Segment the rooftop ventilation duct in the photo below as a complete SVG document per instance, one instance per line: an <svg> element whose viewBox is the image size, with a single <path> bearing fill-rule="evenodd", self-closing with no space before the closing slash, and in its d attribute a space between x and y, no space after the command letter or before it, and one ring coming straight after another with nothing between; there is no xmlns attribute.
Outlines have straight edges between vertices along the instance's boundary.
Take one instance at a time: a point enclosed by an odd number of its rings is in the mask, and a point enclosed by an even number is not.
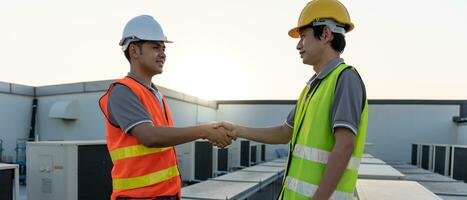
<svg viewBox="0 0 467 200"><path fill-rule="evenodd" d="M462 123L467 122L467 103L464 103L460 105L460 116L453 117L453 121L458 123Z"/></svg>
<svg viewBox="0 0 467 200"><path fill-rule="evenodd" d="M49 114L49 118L63 119L68 120L75 120L78 118L79 108L78 104L75 100L71 100L69 101L59 101L54 103L51 108Z"/></svg>

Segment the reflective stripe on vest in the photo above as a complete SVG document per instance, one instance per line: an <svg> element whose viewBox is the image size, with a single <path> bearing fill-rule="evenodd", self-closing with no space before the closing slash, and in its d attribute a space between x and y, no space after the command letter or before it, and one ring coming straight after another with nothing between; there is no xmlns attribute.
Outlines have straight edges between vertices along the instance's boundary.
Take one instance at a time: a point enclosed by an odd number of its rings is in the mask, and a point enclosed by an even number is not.
<svg viewBox="0 0 467 200"><path fill-rule="evenodd" d="M301 158L307 160L324 164L327 164L328 160L329 160L330 152L314 148L312 148L302 145L297 144L293 152L293 155ZM361 158L355 157L351 157L351 158L348 164L347 169L358 171L359 166L360 164Z"/></svg>
<svg viewBox="0 0 467 200"><path fill-rule="evenodd" d="M170 149L173 147L161 148L149 148L142 145L133 145L135 146L131 146L115 149L111 151L110 150L110 155L113 162L123 159L133 157L145 155L155 153L162 152Z"/></svg>
<svg viewBox="0 0 467 200"><path fill-rule="evenodd" d="M178 169L177 166L174 166L169 168L152 173L142 176L130 178L114 178L113 181L113 189L115 190L119 190L130 189L139 188L147 186L165 181L170 179L179 175Z"/></svg>
<svg viewBox="0 0 467 200"><path fill-rule="evenodd" d="M314 194L318 188L318 187L319 186L308 183L299 180L292 177L288 176L285 181L285 185L287 189L291 190L304 196L311 198ZM332 200L350 200L353 198L353 194L351 193L342 192L338 191L334 191L334 192L329 199Z"/></svg>

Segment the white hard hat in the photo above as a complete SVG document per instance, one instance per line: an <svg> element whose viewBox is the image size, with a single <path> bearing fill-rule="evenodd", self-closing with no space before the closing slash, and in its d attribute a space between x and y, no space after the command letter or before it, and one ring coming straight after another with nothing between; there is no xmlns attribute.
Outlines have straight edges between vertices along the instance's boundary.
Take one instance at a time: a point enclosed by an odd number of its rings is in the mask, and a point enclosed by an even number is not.
<svg viewBox="0 0 467 200"><path fill-rule="evenodd" d="M164 34L162 28L158 22L151 16L147 15L142 15L133 18L126 24L123 31L122 38L119 44L124 52L127 49L130 43L133 42L142 40L153 41L160 41L168 43L171 43Z"/></svg>

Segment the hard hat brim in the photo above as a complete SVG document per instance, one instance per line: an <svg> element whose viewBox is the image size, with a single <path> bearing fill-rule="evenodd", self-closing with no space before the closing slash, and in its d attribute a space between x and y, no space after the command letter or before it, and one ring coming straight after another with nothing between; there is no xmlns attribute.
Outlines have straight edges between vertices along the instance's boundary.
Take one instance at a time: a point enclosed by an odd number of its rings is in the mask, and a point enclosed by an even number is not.
<svg viewBox="0 0 467 200"><path fill-rule="evenodd" d="M299 29L302 27L296 27L292 29L288 32L288 35L293 38L298 38L300 37L299 33Z"/></svg>
<svg viewBox="0 0 467 200"><path fill-rule="evenodd" d="M160 41L166 43L173 43L173 41L167 40L153 40L156 41ZM123 46L126 40L127 39L122 39L119 43L120 46ZM152 40L146 40L149 41L154 41Z"/></svg>
<svg viewBox="0 0 467 200"><path fill-rule="evenodd" d="M125 51L127 49L131 42L132 42L134 41L127 42L127 40L121 40L119 43L120 46L122 46L122 51ZM153 41L160 42L169 43L173 43L173 41L165 40L144 40L147 41Z"/></svg>
<svg viewBox="0 0 467 200"><path fill-rule="evenodd" d="M299 38L300 36L299 29L303 27L303 26L301 27L296 27L292 29L288 32L288 35L293 38ZM354 25L353 23L349 23L345 25L349 26L348 27L345 32L347 33L353 30L354 29Z"/></svg>

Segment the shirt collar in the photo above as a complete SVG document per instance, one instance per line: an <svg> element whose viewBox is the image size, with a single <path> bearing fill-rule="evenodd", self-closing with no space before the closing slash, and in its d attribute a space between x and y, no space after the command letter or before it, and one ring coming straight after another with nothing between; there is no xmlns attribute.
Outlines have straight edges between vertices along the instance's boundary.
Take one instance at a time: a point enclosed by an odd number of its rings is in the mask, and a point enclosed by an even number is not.
<svg viewBox="0 0 467 200"><path fill-rule="evenodd" d="M345 62L344 61L342 58L336 58L332 60L327 64L325 66L318 74L314 74L307 83L309 85L316 79L322 80L323 79L331 72L341 64Z"/></svg>
<svg viewBox="0 0 467 200"><path fill-rule="evenodd" d="M157 92L157 89L153 83L150 84L152 85L149 85L145 83L135 74L131 72L128 72L127 76L133 79L145 87L150 90L156 90Z"/></svg>

